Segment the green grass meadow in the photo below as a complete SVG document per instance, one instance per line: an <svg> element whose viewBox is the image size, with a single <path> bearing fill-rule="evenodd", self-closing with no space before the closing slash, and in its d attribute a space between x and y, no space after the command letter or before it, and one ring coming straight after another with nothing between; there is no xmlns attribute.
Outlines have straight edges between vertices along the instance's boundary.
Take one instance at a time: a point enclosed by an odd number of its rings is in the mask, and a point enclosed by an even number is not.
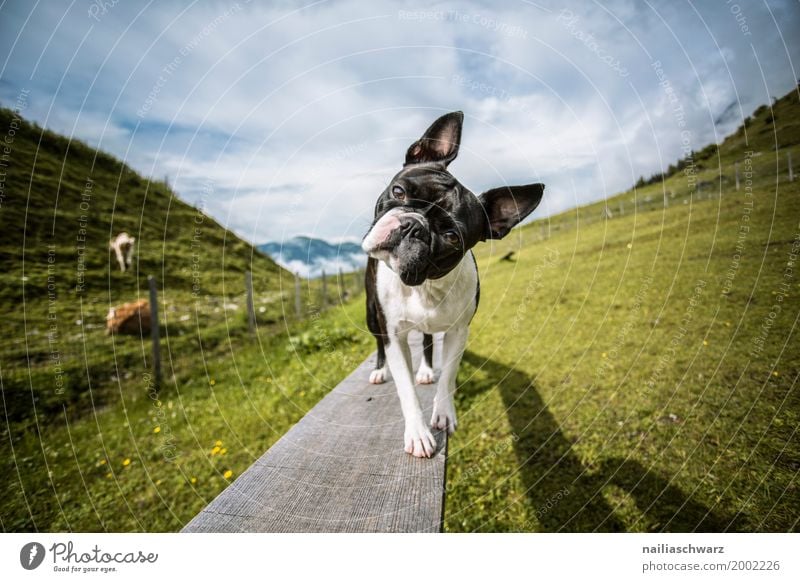
<svg viewBox="0 0 800 582"><path fill-rule="evenodd" d="M482 290L489 299L473 321L471 339L459 381L460 432L451 440L446 523L450 531L651 531L796 530L800 496L798 488L800 401L796 385L800 361L796 332L800 281L786 275L791 254L800 248L800 189L796 183L779 185L779 195L754 201L743 252L736 249L744 199L743 191L610 220L568 231L539 242L535 227L522 230L517 263L498 262L487 252L481 253Z"/></svg>
<svg viewBox="0 0 800 582"><path fill-rule="evenodd" d="M481 276L481 300L459 375L457 398L459 430L449 441L445 517L446 532L591 531L797 531L800 518L800 407L799 276L795 260L800 252L800 180L788 181L786 153L800 161L800 106L796 92L759 111L719 147L703 149L686 167L607 201L581 208L517 229L506 239L475 248ZM292 278L236 238L233 267L221 258L204 271L208 291L199 303L189 294L191 271L181 280L166 278L165 382L155 388L149 375L147 339L104 336L102 328L80 329L75 296L63 285L57 321L76 330L60 336L60 349L70 352L71 398L52 396L54 374L47 337L46 230L41 230L21 272L13 240L2 245L8 271L3 307L8 337L0 370L5 409L1 522L4 531L176 531L249 466L375 348L364 322L363 295L350 277L348 299L300 318L292 317ZM108 305L142 287L147 268L129 281L112 271L103 253L96 289L82 298L99 327ZM237 281L253 261L260 273L256 292L265 307L256 336L249 335L242 310L225 309L244 291L217 281ZM218 254L228 245L221 227L203 243ZM150 271L180 274L166 259L156 259ZM39 276L35 294L22 293L22 276ZM316 283L306 283L304 302L318 305ZM164 200L182 204L163 187ZM735 162L739 162L740 188L735 186ZM513 249L513 261L500 260Z"/></svg>
<svg viewBox="0 0 800 582"><path fill-rule="evenodd" d="M785 154L800 157L797 92L778 101L772 109L763 107L718 148L707 148L694 158L694 173L682 171L608 201L613 218L604 220L604 204L590 205L514 232L510 239L477 251L484 302L474 321L458 392L459 431L450 443L446 529L452 531L797 531L800 514L800 395L797 384L800 361L797 321L800 314L800 282L795 263L800 247L800 181L789 182ZM499 261L508 250L516 251L517 262ZM740 185L736 191L734 163L739 161Z"/></svg>

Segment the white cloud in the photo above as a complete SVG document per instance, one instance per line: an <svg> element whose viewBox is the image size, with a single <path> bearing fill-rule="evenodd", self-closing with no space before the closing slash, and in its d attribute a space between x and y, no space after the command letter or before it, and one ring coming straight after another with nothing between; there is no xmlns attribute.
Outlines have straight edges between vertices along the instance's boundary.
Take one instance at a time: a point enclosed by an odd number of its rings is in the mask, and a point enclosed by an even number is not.
<svg viewBox="0 0 800 582"><path fill-rule="evenodd" d="M0 99L9 104L21 87L32 89L28 115L40 123L101 145L146 174L169 176L183 197L194 203L211 182L214 194L204 201L213 216L255 242L303 233L329 238L359 237L370 222L375 197L401 164L404 149L440 112L462 108L467 115L461 154L451 170L476 193L504 182L544 181L548 192L539 216L614 194L632 183L638 175L657 172L680 155L680 129L652 65L657 59L684 107L696 147L720 138L742 121L736 114L716 128L713 121L737 99L745 116L771 96L786 93L797 81L790 62L800 54L798 7L790 1L742 7L753 34L746 36L725 2L695 6L651 5L619 0L599 6L576 2L501 4L485 2L442 2L425 9L413 2L329 2L301 10L292 2L267 5L243 2L141 5L119 2L94 22L84 6L5 4L0 11L0 47L9 58L0 86ZM16 46L11 43L31 10L31 17ZM417 18L406 13L423 10Z"/></svg>

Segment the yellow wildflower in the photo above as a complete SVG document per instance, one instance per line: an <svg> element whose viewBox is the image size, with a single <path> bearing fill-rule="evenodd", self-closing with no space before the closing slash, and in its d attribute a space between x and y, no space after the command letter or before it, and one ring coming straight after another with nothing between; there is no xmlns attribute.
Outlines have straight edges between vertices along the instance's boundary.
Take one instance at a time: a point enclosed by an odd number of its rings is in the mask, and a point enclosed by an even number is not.
<svg viewBox="0 0 800 582"><path fill-rule="evenodd" d="M158 426L156 426L153 430L154 433L157 434L161 431L161 428Z"/></svg>
<svg viewBox="0 0 800 582"><path fill-rule="evenodd" d="M233 471L232 470L228 470L224 473L223 477L226 479L230 479L232 477L233 473Z"/></svg>
<svg viewBox="0 0 800 582"><path fill-rule="evenodd" d="M130 465L131 464L131 460L128 458L126 458L122 463L122 465L126 467Z"/></svg>

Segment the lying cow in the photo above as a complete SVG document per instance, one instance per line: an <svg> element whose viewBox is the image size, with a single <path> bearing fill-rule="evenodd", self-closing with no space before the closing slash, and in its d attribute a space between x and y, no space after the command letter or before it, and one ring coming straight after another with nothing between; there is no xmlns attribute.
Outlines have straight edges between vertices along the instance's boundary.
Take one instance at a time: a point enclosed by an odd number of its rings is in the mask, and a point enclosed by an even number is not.
<svg viewBox="0 0 800 582"><path fill-rule="evenodd" d="M109 248L114 251L122 273L132 266L132 262L134 250L135 237L131 237L127 232L122 232L112 239L111 238Z"/></svg>
<svg viewBox="0 0 800 582"><path fill-rule="evenodd" d="M107 323L106 334L114 334L142 335L149 332L151 324L151 316L149 303L146 299L123 304L119 306L110 308L106 317Z"/></svg>

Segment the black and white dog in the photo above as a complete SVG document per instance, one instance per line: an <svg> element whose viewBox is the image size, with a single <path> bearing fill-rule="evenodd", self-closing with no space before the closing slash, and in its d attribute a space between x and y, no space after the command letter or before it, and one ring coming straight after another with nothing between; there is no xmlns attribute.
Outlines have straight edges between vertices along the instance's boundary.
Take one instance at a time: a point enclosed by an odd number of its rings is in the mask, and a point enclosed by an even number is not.
<svg viewBox="0 0 800 582"><path fill-rule="evenodd" d="M448 172L447 167L458 155L463 119L462 111L440 116L407 151L403 169L395 175L377 201L373 223L361 246L369 256L366 273L367 313L368 327L376 338L378 350L377 367L370 375L370 383L383 383L387 375L387 363L396 385L405 421L404 443L406 452L418 457L429 457L436 451L436 443L430 427L454 432L457 425L453 397L456 387L456 375L467 340L469 324L477 308L480 290L476 263L470 249L482 240L502 238L537 207L543 195L544 184L494 188L477 197ZM414 388L408 335L413 329L423 332L423 358L415 379L421 385L434 383L432 333L444 332L441 376L436 392L430 426L426 423Z"/></svg>

